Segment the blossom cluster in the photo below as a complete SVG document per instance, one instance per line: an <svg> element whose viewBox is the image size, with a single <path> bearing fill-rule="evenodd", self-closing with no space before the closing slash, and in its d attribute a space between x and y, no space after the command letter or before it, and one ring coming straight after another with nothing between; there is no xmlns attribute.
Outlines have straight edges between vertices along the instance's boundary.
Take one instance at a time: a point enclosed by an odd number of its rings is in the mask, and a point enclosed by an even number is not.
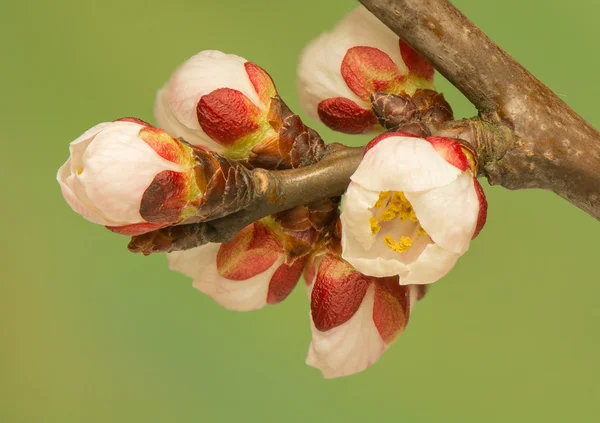
<svg viewBox="0 0 600 423"><path fill-rule="evenodd" d="M413 307L425 294L426 286L446 276L483 227L488 205L477 179L478 159L468 144L459 140L416 133L407 126L384 132L381 122L380 94L394 96L415 105L405 123L440 107L450 113L433 88L433 67L362 7L351 12L329 32L310 43L301 56L298 72L299 95L305 113L336 131L354 134L380 132L369 144L343 198L327 198L270 216L248 225L231 240L167 254L170 268L192 278L193 286L229 310L248 311L283 302L302 277L310 298L310 327L313 334L306 363L321 370L325 377L338 377L360 372L375 362L407 326ZM319 136L286 107L267 71L239 56L215 51L201 51L181 65L158 93L155 107L156 127L133 117L96 125L70 144L70 157L56 175L67 203L86 219L121 234L139 235L172 225L215 218L237 193L235 182L256 167L274 170L297 168L315 163L326 148Z"/></svg>

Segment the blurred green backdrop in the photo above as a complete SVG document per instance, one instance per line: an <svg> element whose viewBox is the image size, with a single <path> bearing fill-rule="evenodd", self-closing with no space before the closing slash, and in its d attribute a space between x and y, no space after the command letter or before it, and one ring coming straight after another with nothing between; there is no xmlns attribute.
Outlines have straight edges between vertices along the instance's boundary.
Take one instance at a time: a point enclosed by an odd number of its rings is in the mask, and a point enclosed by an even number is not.
<svg viewBox="0 0 600 423"><path fill-rule="evenodd" d="M189 279L168 271L164 256L142 257L126 252L127 239L84 221L70 210L61 197L54 173L68 156L68 143L94 123L132 115L151 121L154 94L177 65L199 50L214 48L238 54L262 65L272 74L283 97L298 112L294 70L301 47L357 4L351 0L263 0L193 1L121 0L89 1L4 1L0 18L0 39L3 55L0 77L2 228L0 279L0 422L325 422L340 421L465 422L596 421L600 407L600 332L599 223L552 194L535 191L512 192L485 185L490 205L488 225L450 275L437 284L414 312L407 332L374 367L356 376L329 381L303 363L310 337L306 294L299 288L282 305L242 315L226 311L192 288ZM507 0L501 1L455 0L457 6L596 127L600 126L597 39L600 2L585 0ZM471 115L474 110L448 82L439 83L459 116ZM327 139L364 143L366 139L339 136L315 125Z"/></svg>

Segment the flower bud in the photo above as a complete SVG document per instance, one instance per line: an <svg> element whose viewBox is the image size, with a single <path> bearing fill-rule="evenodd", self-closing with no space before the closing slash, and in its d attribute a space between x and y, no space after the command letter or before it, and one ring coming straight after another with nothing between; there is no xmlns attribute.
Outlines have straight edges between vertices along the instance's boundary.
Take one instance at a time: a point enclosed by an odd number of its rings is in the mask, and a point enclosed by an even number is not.
<svg viewBox="0 0 600 423"><path fill-rule="evenodd" d="M400 285L397 277L378 278L366 276L355 269L347 262L334 253L325 249L309 257L304 275L311 302L311 326L312 338L306 363L319 369L327 379L350 375L364 370L376 362L387 349L405 330L413 307L425 294L425 287L421 285Z"/></svg>
<svg viewBox="0 0 600 423"><path fill-rule="evenodd" d="M248 226L238 233L231 241L222 244L212 243L184 251L173 252L167 255L170 268L193 279L193 286L213 299L224 307L232 310L243 311L259 309L269 304L277 304L284 300L293 290L302 274L307 257L307 253L300 255L288 249L291 240L271 218L265 218ZM294 242L304 244L301 239Z"/></svg>
<svg viewBox="0 0 600 423"><path fill-rule="evenodd" d="M362 133L377 128L377 120L371 109L370 96L376 92L412 95L418 88L427 89L433 88L433 68L394 33L363 7L359 7L350 13L338 23L332 31L322 35L307 46L302 55L298 70L298 87L302 106L308 115L323 122L327 126L337 131L353 134Z"/></svg>
<svg viewBox="0 0 600 423"><path fill-rule="evenodd" d="M267 118L272 98L277 96L276 88L270 76L261 67L238 56L208 49L197 54L181 65L158 94L155 106L155 114L159 126L175 136L183 138L191 144L219 152L230 158L239 159L246 158L253 146L275 133Z"/></svg>
<svg viewBox="0 0 600 423"><path fill-rule="evenodd" d="M90 129L70 144L70 157L59 170L57 176L64 197L72 209L91 222L106 226L112 231L128 235L136 235L167 226L195 213L201 193L194 174L194 160L192 148L178 141L165 132L137 119L127 118L112 122L99 124Z"/></svg>

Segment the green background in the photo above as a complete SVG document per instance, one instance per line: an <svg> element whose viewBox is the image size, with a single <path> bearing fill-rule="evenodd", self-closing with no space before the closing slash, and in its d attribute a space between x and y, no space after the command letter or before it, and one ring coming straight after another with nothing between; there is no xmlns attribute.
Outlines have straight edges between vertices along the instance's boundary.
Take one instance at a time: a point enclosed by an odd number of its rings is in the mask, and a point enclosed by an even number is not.
<svg viewBox="0 0 600 423"><path fill-rule="evenodd" d="M62 198L54 174L68 156L68 143L97 122L133 115L152 121L153 95L179 63L200 50L212 48L236 53L265 67L273 75L282 96L294 110L300 111L295 90L295 68L302 46L356 5L352 0L242 0L210 1L198 0L76 1L3 1L0 21L1 64L0 69L1 214L0 319L0 422L348 422L371 421L433 422L531 422L595 421L600 411L600 306L598 241L600 224L553 194L537 191L512 192L485 184L490 206L487 226L449 276L437 283L415 310L406 334L370 370L346 379L325 380L304 362L310 335L306 294L300 286L284 304L251 313L229 313L192 288L189 280L168 270L164 256L141 257L126 252L127 239L85 221L71 211ZM586 0L505 0L501 1L457 0L454 4L595 126L600 127L597 41L600 37L600 2ZM439 84L460 117L472 114L474 109L446 81ZM315 125L327 139L365 143L367 139L340 136Z"/></svg>

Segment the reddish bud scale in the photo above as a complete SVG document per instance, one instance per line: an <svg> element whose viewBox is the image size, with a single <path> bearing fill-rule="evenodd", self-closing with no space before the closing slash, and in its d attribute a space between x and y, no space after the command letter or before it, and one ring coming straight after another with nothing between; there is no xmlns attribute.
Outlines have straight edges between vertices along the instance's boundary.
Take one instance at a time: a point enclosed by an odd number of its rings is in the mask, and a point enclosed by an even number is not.
<svg viewBox="0 0 600 423"><path fill-rule="evenodd" d="M394 92L399 90L399 87L406 77L400 73L398 67L388 55L377 48L364 46L357 46L349 49L346 53L341 65L341 74L347 85L357 96L363 100L368 101L372 93L377 92Z"/></svg>
<svg viewBox="0 0 600 423"><path fill-rule="evenodd" d="M259 66L251 62L246 62L244 65L247 73L252 84L262 103L268 105L271 98L277 96L277 91L273 81L269 74Z"/></svg>
<svg viewBox="0 0 600 423"><path fill-rule="evenodd" d="M460 143L450 138L438 137L433 136L426 139L436 151L439 154L450 164L456 167L463 172L464 172L470 169L469 161L464 152Z"/></svg>
<svg viewBox="0 0 600 423"><path fill-rule="evenodd" d="M311 311L314 324L319 331L326 331L334 328L348 321L357 311L371 283L370 279L358 272L346 262L332 253L328 253L320 263L316 281L311 296Z"/></svg>
<svg viewBox="0 0 600 423"><path fill-rule="evenodd" d="M225 146L233 146L236 141L257 131L260 127L260 118L262 114L261 110L249 99L240 91L228 88L221 88L213 91L209 94L202 96L197 105L197 116L199 124L207 135L215 141Z"/></svg>
<svg viewBox="0 0 600 423"><path fill-rule="evenodd" d="M148 144L157 154L166 160L182 165L186 164L189 160L183 144L175 139L163 130L148 125L148 126L140 130L138 137Z"/></svg>
<svg viewBox="0 0 600 423"><path fill-rule="evenodd" d="M377 122L377 119L372 110L365 109L352 100L341 97L331 98L321 101L318 106L318 114L321 121L329 128L336 131L349 134L361 134L370 131Z"/></svg>
<svg viewBox="0 0 600 423"><path fill-rule="evenodd" d="M306 260L307 259L303 258L295 261L290 265L284 263L279 267L270 280L267 297L267 303L272 305L277 304L284 300L292 291L295 287L303 271Z"/></svg>
<svg viewBox="0 0 600 423"><path fill-rule="evenodd" d="M163 224L171 224L176 222L179 218L184 207L186 206L189 187L188 184L188 177L184 173L167 170L157 174L150 185L143 194L140 207L140 214L148 223Z"/></svg>
<svg viewBox="0 0 600 423"><path fill-rule="evenodd" d="M479 203L479 213L477 222L475 230L472 238L474 239L478 236L485 224L487 219L487 213L488 205L487 200L482 187L478 180L474 177L474 184L476 192L478 197Z"/></svg>
<svg viewBox="0 0 600 423"><path fill-rule="evenodd" d="M402 58L410 73L415 76L423 78L429 81L432 81L434 77L434 68L421 56L406 43L400 39L399 44Z"/></svg>
<svg viewBox="0 0 600 423"><path fill-rule="evenodd" d="M240 231L229 243L222 244L217 255L217 267L218 271L221 276L230 280L242 281L249 279L262 273L269 269L281 255L282 251L281 246L271 231L262 222L256 222Z"/></svg>
<svg viewBox="0 0 600 423"><path fill-rule="evenodd" d="M403 285L399 285L398 277L389 277L387 278L372 278L375 282L375 290L373 312L373 320L375 325L383 340L389 344L402 332L408 323L410 311L410 307L409 286Z"/></svg>
<svg viewBox="0 0 600 423"><path fill-rule="evenodd" d="M159 229L164 228L170 225L170 223L157 224L151 223L139 223L135 224L121 226L106 226L107 229L115 233L128 236L134 236L143 235L150 232L155 231Z"/></svg>

